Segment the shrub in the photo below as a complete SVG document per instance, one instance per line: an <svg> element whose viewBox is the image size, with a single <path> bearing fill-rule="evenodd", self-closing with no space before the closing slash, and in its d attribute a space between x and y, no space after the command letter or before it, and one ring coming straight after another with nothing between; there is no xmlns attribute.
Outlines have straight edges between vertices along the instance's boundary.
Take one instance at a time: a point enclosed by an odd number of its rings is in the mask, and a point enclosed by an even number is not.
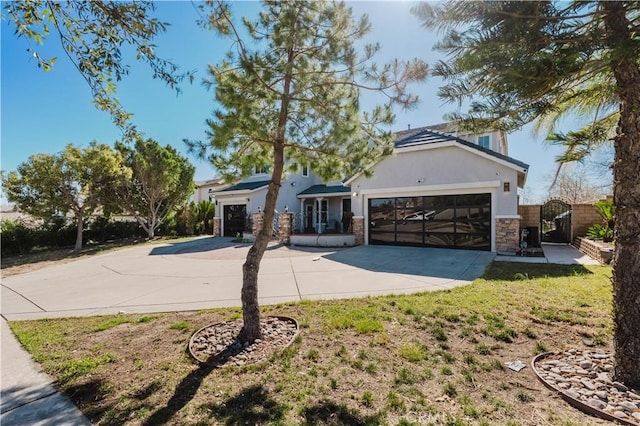
<svg viewBox="0 0 640 426"><path fill-rule="evenodd" d="M601 200L594 203L593 205L596 209L602 218L606 226L612 229L614 228L615 211L615 207L612 200Z"/></svg>
<svg viewBox="0 0 640 426"><path fill-rule="evenodd" d="M89 226L88 232L85 236L89 239L101 242L112 240L117 240L129 238L144 237L148 235L141 226L135 221L118 221L105 217L97 217L93 221Z"/></svg>
<svg viewBox="0 0 640 426"><path fill-rule="evenodd" d="M593 205L603 219L603 224L596 224L590 227L587 231L587 238L593 240L600 239L606 242L613 241L614 235L615 211L615 207L612 200L601 200L594 203Z"/></svg>
<svg viewBox="0 0 640 426"><path fill-rule="evenodd" d="M20 220L16 221L5 219L0 222L0 239L1 253L2 257L29 253L35 243L35 237L34 230L25 225L23 221Z"/></svg>
<svg viewBox="0 0 640 426"><path fill-rule="evenodd" d="M35 238L35 245L44 248L55 248L72 246L75 244L77 228L74 222L67 220L67 218L59 216L55 216L36 229L34 234Z"/></svg>
<svg viewBox="0 0 640 426"><path fill-rule="evenodd" d="M606 242L612 241L614 236L614 230L606 225L596 224L592 226L587 230L586 238L593 240L602 240Z"/></svg>
<svg viewBox="0 0 640 426"><path fill-rule="evenodd" d="M95 218L89 226L90 239L104 243L107 239L107 228L110 222L109 218L102 216Z"/></svg>
<svg viewBox="0 0 640 426"><path fill-rule="evenodd" d="M189 205L185 205L176 212L175 219L175 230L178 235L185 236L190 236L194 234L195 222L195 218L192 210Z"/></svg>

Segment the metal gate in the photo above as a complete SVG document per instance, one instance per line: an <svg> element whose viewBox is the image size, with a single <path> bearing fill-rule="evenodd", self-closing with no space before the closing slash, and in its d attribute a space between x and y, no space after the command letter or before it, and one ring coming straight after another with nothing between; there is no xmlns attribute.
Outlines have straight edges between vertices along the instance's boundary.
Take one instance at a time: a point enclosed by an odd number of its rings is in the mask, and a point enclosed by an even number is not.
<svg viewBox="0 0 640 426"><path fill-rule="evenodd" d="M541 206L540 217L541 241L545 242L566 243L571 242L571 205L556 199L548 201Z"/></svg>

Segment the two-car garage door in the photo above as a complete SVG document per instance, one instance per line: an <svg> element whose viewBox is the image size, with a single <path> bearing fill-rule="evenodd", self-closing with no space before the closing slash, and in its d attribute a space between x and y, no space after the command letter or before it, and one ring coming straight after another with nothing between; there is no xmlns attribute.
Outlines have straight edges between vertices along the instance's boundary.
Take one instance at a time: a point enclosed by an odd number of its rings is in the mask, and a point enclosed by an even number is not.
<svg viewBox="0 0 640 426"><path fill-rule="evenodd" d="M404 245L445 247L484 250L491 251L491 193L478 194L376 198L368 199L369 244Z"/></svg>

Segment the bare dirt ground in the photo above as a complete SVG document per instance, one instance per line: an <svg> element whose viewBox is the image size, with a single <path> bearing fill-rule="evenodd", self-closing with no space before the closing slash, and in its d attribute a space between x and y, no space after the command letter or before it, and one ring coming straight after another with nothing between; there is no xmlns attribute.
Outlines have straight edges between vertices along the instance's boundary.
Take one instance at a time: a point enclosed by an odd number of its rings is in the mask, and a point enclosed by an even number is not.
<svg viewBox="0 0 640 426"><path fill-rule="evenodd" d="M38 251L24 255L20 255L2 258L0 264L0 273L3 278L9 276L21 274L59 264L62 264L74 261L84 257L102 253L108 250L127 247L146 242L146 240L140 239L131 239L92 245L76 251L71 248L66 248Z"/></svg>

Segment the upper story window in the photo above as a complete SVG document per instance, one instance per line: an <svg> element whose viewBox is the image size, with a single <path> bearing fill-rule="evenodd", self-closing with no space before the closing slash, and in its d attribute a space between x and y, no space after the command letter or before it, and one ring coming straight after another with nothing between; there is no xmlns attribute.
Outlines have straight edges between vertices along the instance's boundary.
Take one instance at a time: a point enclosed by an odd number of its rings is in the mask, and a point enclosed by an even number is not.
<svg viewBox="0 0 640 426"><path fill-rule="evenodd" d="M309 176L309 167L308 163L303 165L302 166L302 176L307 177Z"/></svg>
<svg viewBox="0 0 640 426"><path fill-rule="evenodd" d="M259 174L268 174L270 170L270 167L268 166L262 166L256 165L254 170L254 174L258 175Z"/></svg>
<svg viewBox="0 0 640 426"><path fill-rule="evenodd" d="M478 145L484 148L490 149L490 136L488 135L483 135L478 137Z"/></svg>

